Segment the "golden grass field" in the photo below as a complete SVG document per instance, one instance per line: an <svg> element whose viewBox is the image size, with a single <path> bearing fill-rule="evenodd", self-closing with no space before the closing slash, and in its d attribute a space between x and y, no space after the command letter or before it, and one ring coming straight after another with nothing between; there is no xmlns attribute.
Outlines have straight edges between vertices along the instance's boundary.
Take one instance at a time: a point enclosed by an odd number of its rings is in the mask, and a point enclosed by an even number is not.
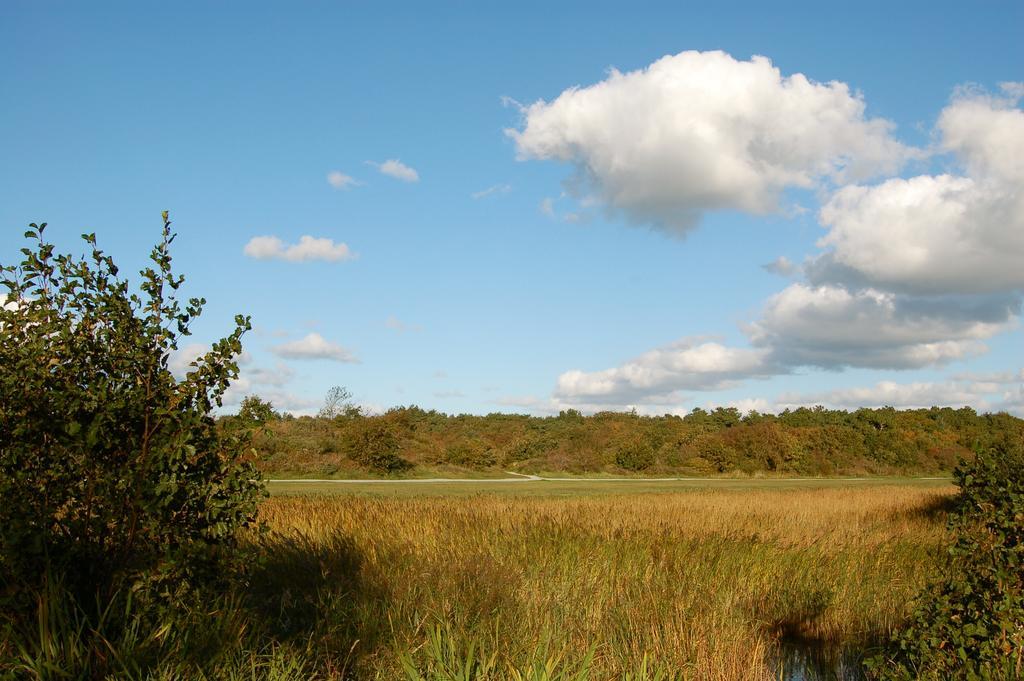
<svg viewBox="0 0 1024 681"><path fill-rule="evenodd" d="M452 497L404 489L398 497L349 493L273 496L260 509L268 528L269 563L252 587L308 640L308 652L322 676L388 679L667 679L750 680L788 678L778 661L782 640L804 648L864 650L889 634L907 613L910 600L933 570L945 531L942 507L956 489L942 482L889 484L752 487L626 493L593 487L571 496L483 492Z"/></svg>

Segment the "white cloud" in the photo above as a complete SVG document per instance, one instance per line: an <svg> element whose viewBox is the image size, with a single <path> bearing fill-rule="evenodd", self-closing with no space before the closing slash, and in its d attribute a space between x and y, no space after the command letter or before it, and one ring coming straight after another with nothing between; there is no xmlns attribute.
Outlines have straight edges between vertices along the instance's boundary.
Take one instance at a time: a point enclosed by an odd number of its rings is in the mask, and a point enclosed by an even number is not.
<svg viewBox="0 0 1024 681"><path fill-rule="evenodd" d="M488 197L507 193L512 190L512 186L508 184L496 184L485 189L471 194L471 198L477 200Z"/></svg>
<svg viewBox="0 0 1024 681"><path fill-rule="evenodd" d="M903 384L891 381L881 381L873 386L848 388L813 394L804 395L791 393L780 395L775 406L777 410L817 405L850 410L889 406L897 408L927 408L932 406L971 407L979 411L990 410L990 400L986 398L985 391L979 391L969 384L950 382L918 382Z"/></svg>
<svg viewBox="0 0 1024 681"><path fill-rule="evenodd" d="M737 409L740 413L746 415L753 411L764 413L768 412L772 410L772 406L770 402L763 398L743 398L741 399L729 401L722 405L714 404L709 404L709 409L714 409L720 406Z"/></svg>
<svg viewBox="0 0 1024 681"><path fill-rule="evenodd" d="M1010 327L1013 316L1019 309L1012 300L1003 297L990 300L952 299L922 300L871 289L851 291L841 287L793 284L770 298L760 319L748 327L748 333L755 345L771 349L774 360L786 366L811 365L829 368L849 366L883 368L910 368L938 364L984 351L984 345L978 342Z"/></svg>
<svg viewBox="0 0 1024 681"><path fill-rule="evenodd" d="M382 174L407 182L414 183L419 181L419 175L417 171L396 159L390 159L380 163L370 161L366 162L377 168Z"/></svg>
<svg viewBox="0 0 1024 681"><path fill-rule="evenodd" d="M295 377L295 371L286 364L278 361L274 368L256 367L244 371L243 375L255 385L268 385L280 387L290 382Z"/></svg>
<svg viewBox="0 0 1024 681"><path fill-rule="evenodd" d="M618 367L592 372L572 370L559 375L555 396L559 399L584 402L624 404L639 402L671 403L677 401L675 393L682 390L712 390L727 387L739 379L768 375L779 370L767 363L768 352L762 349L732 348L713 342L698 343L686 338L668 346L650 351Z"/></svg>
<svg viewBox="0 0 1024 681"><path fill-rule="evenodd" d="M793 275L798 269L796 265L785 256L780 256L772 262L762 265L762 269L772 273L787 277Z"/></svg>
<svg viewBox="0 0 1024 681"><path fill-rule="evenodd" d="M243 252L246 256L261 260L270 259L278 259L293 262L301 262L318 260L323 261L334 262L353 259L355 256L345 243L336 243L328 238L319 238L303 235L297 244L287 245L275 236L260 236L252 238L244 247Z"/></svg>
<svg viewBox="0 0 1024 681"><path fill-rule="evenodd" d="M941 114L937 126L942 136L942 147L957 154L965 160L969 173L976 176L991 176L1019 182L1024 181L1024 158L1020 155L1024 145L1024 113L1017 106L1024 93L1024 83L1002 83L1003 96L994 96L977 89L963 88L955 94L952 102Z"/></svg>
<svg viewBox="0 0 1024 681"><path fill-rule="evenodd" d="M327 182L336 189L345 190L360 184L356 179L335 169L327 174Z"/></svg>
<svg viewBox="0 0 1024 681"><path fill-rule="evenodd" d="M996 97L974 90L961 90L941 113L936 129L939 148L952 153L967 175L943 174L891 179L873 186L847 186L837 191L820 210L820 221L829 230L818 246L829 249L805 266L810 285L794 284L769 300L762 318L751 326L751 337L757 344L774 348L775 357L784 364L905 368L937 364L985 351L981 341L1014 326L1021 311L1021 292L1024 288L1024 114L1013 97Z"/></svg>
<svg viewBox="0 0 1024 681"><path fill-rule="evenodd" d="M962 372L953 376L953 380L964 381L969 381L992 384L1024 383L1024 368L1016 371L1010 371L990 373Z"/></svg>
<svg viewBox="0 0 1024 681"><path fill-rule="evenodd" d="M579 193L591 188L610 209L621 211L631 220L682 233L694 227L705 211L733 209L762 215L779 210L780 195L789 187L812 188L827 180L840 182L895 171L912 152L891 137L892 124L882 119L866 119L864 102L842 82L816 83L799 74L785 77L763 56L740 62L724 52L688 52L662 58L643 70L625 73L612 70L606 80L591 86L569 88L551 102L540 101L523 108L524 128L505 131L515 141L520 159L547 159L573 164L577 174L570 184Z"/></svg>
<svg viewBox="0 0 1024 681"><path fill-rule="evenodd" d="M554 203L554 199L550 198L543 198L539 205L539 208L542 214L549 217L555 217Z"/></svg>
<svg viewBox="0 0 1024 681"><path fill-rule="evenodd" d="M1019 384L1010 388L1001 394L999 402L996 405L996 409L1010 413L1018 416L1024 418L1024 384Z"/></svg>
<svg viewBox="0 0 1024 681"><path fill-rule="evenodd" d="M292 359L326 359L349 363L357 363L358 361L350 351L338 344L325 339L318 333L313 332L298 340L285 343L272 347L270 351L279 356Z"/></svg>
<svg viewBox="0 0 1024 681"><path fill-rule="evenodd" d="M871 285L920 293L981 293L1024 288L1024 193L1021 186L1002 188L995 183L948 175L892 179L875 187L850 186L839 191L821 210L821 221L831 229L819 244L832 249L819 264L820 273L813 276L820 281L842 279L835 266L841 266Z"/></svg>
<svg viewBox="0 0 1024 681"><path fill-rule="evenodd" d="M989 96L973 90L959 93L940 115L937 127L941 148L952 153L967 171L967 175L923 175L907 179L895 178L874 186L848 186L837 192L820 211L820 220L829 230L818 245L830 249L811 268L811 277L818 282L841 281L921 294L998 292L1024 290L1024 114L1014 98Z"/></svg>
<svg viewBox="0 0 1024 681"><path fill-rule="evenodd" d="M670 366L672 357L689 358L692 347L657 349L617 368L594 372L569 371L561 375L554 397L578 403L670 404L680 390L714 389L743 378L783 372L802 366L907 369L938 365L987 352L985 340L1018 326L1024 288L1024 112L1016 106L1024 86L1004 86L1004 96L992 96L973 90L960 91L942 113L936 128L936 149L949 154L965 173L890 179L872 186L849 185L832 193L818 215L827 232L818 245L825 250L799 268L783 256L763 268L787 276L802 270L808 281L792 284L767 300L759 318L744 327L754 349L730 348L741 366L717 374ZM588 127L607 120L607 110L624 111L619 91L634 93L637 103L660 104L656 96L648 102L645 81L677 75L673 69L655 74L654 67L642 73L613 76L594 88L568 91L556 103L533 105L541 122L549 120L549 138L538 137L531 143L558 150L572 132L577 143L567 161L591 154L626 174L607 173L618 189L645 178L656 185L658 176L633 176L634 158L661 159L653 150L615 147L616 143ZM957 383L956 400L975 395L972 404L1016 405L1020 391L1012 382ZM908 405L951 388L948 382L928 396L920 384L910 388L876 387L875 393ZM817 176L841 180L851 166L829 160ZM856 116L839 117L846 124L884 131L886 126L862 120L860 107ZM824 97L821 87L837 97L836 85L822 86L802 82L796 89ZM738 127L740 139L751 124L747 110L740 106ZM652 124L651 140L678 133ZM739 68L726 55L718 55L715 67ZM673 176L671 162L662 159L662 175ZM797 87L785 79L776 79L775 88ZM868 392L848 395L849 400L867 399ZM712 133L730 136L701 119ZM696 108L705 113L715 108L702 102ZM526 136L534 122L528 109ZM681 119L694 123L688 109ZM759 66L779 75L765 61ZM567 119L579 128L561 127ZM900 147L893 156L909 153Z"/></svg>
<svg viewBox="0 0 1024 681"><path fill-rule="evenodd" d="M562 411L570 409L577 410L584 414L592 414L605 411L624 412L634 411L639 415L654 416L669 414L683 416L691 410L680 405L688 399L676 396L669 401L654 401L630 403L625 401L621 403L604 401L594 402L581 401L577 399L567 399L551 398L543 399L532 396L507 396L493 400L493 403L505 407L509 407L521 412L544 416L556 415Z"/></svg>

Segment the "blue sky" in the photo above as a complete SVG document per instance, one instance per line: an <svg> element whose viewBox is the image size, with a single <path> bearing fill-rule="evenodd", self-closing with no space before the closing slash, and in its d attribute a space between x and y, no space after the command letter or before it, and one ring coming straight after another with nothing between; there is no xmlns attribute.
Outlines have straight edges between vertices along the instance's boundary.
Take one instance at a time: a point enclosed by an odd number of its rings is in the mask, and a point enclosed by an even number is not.
<svg viewBox="0 0 1024 681"><path fill-rule="evenodd" d="M654 414L722 404L770 411L803 403L839 406L959 404L1024 413L1021 295L1024 290L1024 115L1021 111L1024 9L1020 3L701 4L533 3L488 7L478 3L179 3L173 7L131 3L78 4L6 2L0 13L0 261L14 262L26 223L47 220L51 240L78 251L77 234L93 230L126 271L139 268L158 234L160 210L170 210L177 229L176 265L208 306L177 365L228 330L236 311L254 318L241 380L230 399L257 392L296 414L315 410L329 386L345 385L370 408L410 404L452 412L635 409Z"/></svg>

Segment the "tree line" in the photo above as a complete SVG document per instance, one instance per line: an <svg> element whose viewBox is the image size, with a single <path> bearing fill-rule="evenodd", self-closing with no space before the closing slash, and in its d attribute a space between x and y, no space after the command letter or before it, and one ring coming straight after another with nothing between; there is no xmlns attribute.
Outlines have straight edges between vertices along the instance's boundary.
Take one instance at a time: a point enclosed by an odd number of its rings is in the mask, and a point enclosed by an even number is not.
<svg viewBox="0 0 1024 681"><path fill-rule="evenodd" d="M533 472L678 474L682 475L775 474L799 475L896 474L947 473L975 451L1024 437L1024 421L1006 413L980 414L970 408L832 410L821 407L790 409L777 414L753 412L743 415L736 408L695 409L686 415L643 416L630 412L602 412L587 416L573 409L548 417L498 413L484 415L451 415L414 406L395 407L380 415L365 415L345 400L347 390L334 388L323 411L316 417L297 417L276 413L270 404L254 396L247 398L237 416L220 419L223 427L259 424L253 443L254 463L265 473L340 475L364 473L397 474L419 468L452 468Z"/></svg>

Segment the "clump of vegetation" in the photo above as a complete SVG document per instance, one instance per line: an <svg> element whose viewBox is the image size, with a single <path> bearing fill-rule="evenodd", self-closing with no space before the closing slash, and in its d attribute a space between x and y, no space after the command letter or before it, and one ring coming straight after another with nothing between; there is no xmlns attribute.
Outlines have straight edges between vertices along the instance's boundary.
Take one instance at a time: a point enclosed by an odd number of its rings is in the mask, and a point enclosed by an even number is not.
<svg viewBox="0 0 1024 681"><path fill-rule="evenodd" d="M275 411L271 402L264 400L256 395L248 395L241 401L237 417L238 422L245 427L254 427L263 426L275 419L280 418L280 415Z"/></svg>
<svg viewBox="0 0 1024 681"><path fill-rule="evenodd" d="M376 472L385 473L399 473L412 467L410 463L398 455L398 439L388 423L381 421L360 419L349 431L346 441L350 459Z"/></svg>
<svg viewBox="0 0 1024 681"><path fill-rule="evenodd" d="M0 310L0 500L0 631L16 640L24 658L78 677L102 677L115 663L109 641L134 636L140 648L161 647L159 616L176 617L201 603L200 595L219 589L240 561L239 531L254 524L258 503L265 495L258 472L244 460L245 433L218 428L211 412L238 371L233 358L241 351L241 336L250 328L248 317L236 317L234 331L194 362L185 380L178 381L168 368L168 359L206 301L192 297L184 307L175 296L184 279L172 273L170 247L174 238L165 212L162 239L151 253L152 265L141 272L141 291L135 294L91 234L82 236L91 251L85 258L54 254L54 246L44 240L45 224L31 227L21 265L0 267L0 282L6 289L6 303Z"/></svg>
<svg viewBox="0 0 1024 681"><path fill-rule="evenodd" d="M654 462L655 456L654 449L651 443L644 439L634 438L618 445L615 451L615 464L621 468L629 471L638 472L648 469Z"/></svg>
<svg viewBox="0 0 1024 681"><path fill-rule="evenodd" d="M954 475L961 490L949 522L953 541L948 550L941 578L923 592L905 630L893 639L891 654L874 659L871 664L880 679L1018 679L1024 677L1024 442L1009 442L979 453L972 461L961 464Z"/></svg>

